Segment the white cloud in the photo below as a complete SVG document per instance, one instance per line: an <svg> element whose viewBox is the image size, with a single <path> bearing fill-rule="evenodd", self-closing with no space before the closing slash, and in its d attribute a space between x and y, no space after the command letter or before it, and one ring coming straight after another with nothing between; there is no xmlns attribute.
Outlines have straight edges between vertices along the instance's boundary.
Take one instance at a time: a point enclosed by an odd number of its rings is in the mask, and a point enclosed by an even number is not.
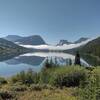
<svg viewBox="0 0 100 100"><path fill-rule="evenodd" d="M94 39L89 39L80 43L74 44L68 44L70 45L65 44L61 46L47 45L28 45L18 44L21 46L28 48L38 49L43 50L43 49L54 50L66 50L71 49L84 45L90 41Z"/></svg>

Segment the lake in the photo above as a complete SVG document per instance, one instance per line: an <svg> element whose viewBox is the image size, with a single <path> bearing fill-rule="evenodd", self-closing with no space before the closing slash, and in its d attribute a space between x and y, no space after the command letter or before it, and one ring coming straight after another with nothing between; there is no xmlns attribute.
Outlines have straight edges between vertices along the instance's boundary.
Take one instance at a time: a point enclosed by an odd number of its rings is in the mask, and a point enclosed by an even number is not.
<svg viewBox="0 0 100 100"><path fill-rule="evenodd" d="M52 59L54 62L56 58L56 62L60 64L61 65L66 65L70 64L68 62L70 58L72 60L72 64L74 64L74 62L75 56L67 53L55 52L34 52L32 53L28 53L17 56L11 57L7 56L9 55L3 56L5 57L0 56L0 76L7 77L14 75L21 71L30 69L30 68L34 70L32 71L38 72L43 68L43 64L44 65L47 58L49 59L53 58ZM85 60L81 58L81 64L84 66L90 66Z"/></svg>

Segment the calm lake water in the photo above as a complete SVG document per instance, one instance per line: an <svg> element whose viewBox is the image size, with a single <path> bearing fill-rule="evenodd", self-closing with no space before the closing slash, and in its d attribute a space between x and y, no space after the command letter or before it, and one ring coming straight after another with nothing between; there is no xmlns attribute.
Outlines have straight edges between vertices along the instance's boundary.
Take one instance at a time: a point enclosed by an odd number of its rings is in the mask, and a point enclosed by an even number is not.
<svg viewBox="0 0 100 100"><path fill-rule="evenodd" d="M29 70L27 69L31 68L34 70L32 71L39 72L43 66L44 62L45 64L46 59L51 59L51 57L54 62L56 58L57 63L59 63L61 65L68 65L69 58L70 59L72 60L72 64L74 64L74 62L75 56L70 54L65 53L49 52L32 52L34 53L29 53L13 57L13 58L5 56L7 57L4 57L0 56L0 76L7 77L14 75L19 72L25 70ZM89 66L89 65L86 61L81 58L81 64L85 66Z"/></svg>

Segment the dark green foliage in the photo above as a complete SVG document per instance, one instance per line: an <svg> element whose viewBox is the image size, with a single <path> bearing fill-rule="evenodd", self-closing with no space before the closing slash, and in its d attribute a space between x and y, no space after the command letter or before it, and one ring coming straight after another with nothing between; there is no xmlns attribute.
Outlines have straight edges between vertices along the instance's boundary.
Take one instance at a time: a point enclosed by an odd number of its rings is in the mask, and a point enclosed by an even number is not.
<svg viewBox="0 0 100 100"><path fill-rule="evenodd" d="M72 86L79 86L80 83L83 79L84 81L87 74L87 70L86 72L85 68L79 67L75 66L77 67L70 66L68 67L61 67L48 69L41 72L40 78L40 82L44 83L49 84L60 87L65 86L69 87Z"/></svg>
<svg viewBox="0 0 100 100"><path fill-rule="evenodd" d="M23 85L13 85L10 89L11 91L22 92L27 90L27 86Z"/></svg>
<svg viewBox="0 0 100 100"><path fill-rule="evenodd" d="M57 67L59 66L56 56L55 59L54 66L58 66Z"/></svg>
<svg viewBox="0 0 100 100"><path fill-rule="evenodd" d="M67 65L71 66L72 65L72 61L69 57L69 59L66 59L66 66L69 66Z"/></svg>
<svg viewBox="0 0 100 100"><path fill-rule="evenodd" d="M29 88L29 90L34 91L41 91L43 89L47 89L54 90L56 88L52 86L47 84L31 84Z"/></svg>
<svg viewBox="0 0 100 100"><path fill-rule="evenodd" d="M76 52L75 61L75 65L81 65L80 59L80 55L78 51Z"/></svg>
<svg viewBox="0 0 100 100"><path fill-rule="evenodd" d="M53 82L54 80L54 85L62 87L63 86L68 86L66 87L75 86L79 86L81 81L84 80L85 80L85 74L87 73L80 71L82 70L78 71L79 70L75 71L74 70L71 72L64 73L61 75L58 74L55 78L54 76Z"/></svg>
<svg viewBox="0 0 100 100"><path fill-rule="evenodd" d="M30 86L30 90L33 91L41 91L42 89L41 85L37 84L33 84Z"/></svg>
<svg viewBox="0 0 100 100"><path fill-rule="evenodd" d="M45 68L51 68L50 62L49 61L47 57L45 64Z"/></svg>
<svg viewBox="0 0 100 100"><path fill-rule="evenodd" d="M69 59L69 65L72 65L72 61L73 60Z"/></svg>
<svg viewBox="0 0 100 100"><path fill-rule="evenodd" d="M98 38L91 41L84 46L79 49L81 52L82 53L84 53L96 56L100 57L100 37L98 37Z"/></svg>
<svg viewBox="0 0 100 100"><path fill-rule="evenodd" d="M31 51L30 50L23 47L19 46L16 44L10 41L6 40L2 38L0 38L0 54L3 54L1 55L5 54L9 54L14 53L12 54L16 53L14 54L19 54L27 52Z"/></svg>
<svg viewBox="0 0 100 100"><path fill-rule="evenodd" d="M80 100L100 100L100 68L96 68L98 69L94 69L94 70L89 72L88 77L86 77L86 81L83 81L81 84L81 86L79 92L80 96Z"/></svg>
<svg viewBox="0 0 100 100"><path fill-rule="evenodd" d="M93 66L97 66L100 65L100 58L89 54L81 54L82 58L86 61L91 65Z"/></svg>
<svg viewBox="0 0 100 100"><path fill-rule="evenodd" d="M51 85L60 87L65 86L69 87L72 86L79 86L81 81L84 80L85 80L86 74L87 76L87 71L85 70L86 69L78 66L72 67L74 66L69 66L67 67L56 67L52 68L54 67L47 69L47 68L42 70L41 72L37 73L34 74L32 71L33 70L30 70L26 72L23 71L18 74L17 75L12 77L11 79L13 83L20 82L22 82L22 84L34 84L32 83L37 84L37 83L44 84L49 84Z"/></svg>
<svg viewBox="0 0 100 100"><path fill-rule="evenodd" d="M7 82L8 81L4 78L0 77L0 86L2 84L6 84Z"/></svg>
<svg viewBox="0 0 100 100"><path fill-rule="evenodd" d="M35 73L31 70L33 69L29 69L27 72L23 71L16 75L11 78L11 81L14 83L18 82L22 82L24 84L30 84L38 82L36 81L37 79L35 78L39 78L38 77L37 73Z"/></svg>
<svg viewBox="0 0 100 100"><path fill-rule="evenodd" d="M7 91L0 91L0 100L11 100L15 97L14 93Z"/></svg>
<svg viewBox="0 0 100 100"><path fill-rule="evenodd" d="M54 62L52 58L48 59L50 58L47 58L45 63L44 68L50 68L58 66L56 67L60 66L59 65L57 61L57 58L55 56Z"/></svg>

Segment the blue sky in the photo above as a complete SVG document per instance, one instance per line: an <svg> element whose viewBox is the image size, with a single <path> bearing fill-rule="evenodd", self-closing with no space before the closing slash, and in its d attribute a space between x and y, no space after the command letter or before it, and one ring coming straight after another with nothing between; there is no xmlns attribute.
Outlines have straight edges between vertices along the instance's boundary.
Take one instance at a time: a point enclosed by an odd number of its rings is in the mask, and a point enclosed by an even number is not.
<svg viewBox="0 0 100 100"><path fill-rule="evenodd" d="M56 43L61 39L66 39L70 41L72 41L76 40L81 37L92 37L99 36L100 34L100 0L0 0L0 37L11 34L16 35L26 35L24 36L31 35L40 35L44 38L47 43Z"/></svg>

